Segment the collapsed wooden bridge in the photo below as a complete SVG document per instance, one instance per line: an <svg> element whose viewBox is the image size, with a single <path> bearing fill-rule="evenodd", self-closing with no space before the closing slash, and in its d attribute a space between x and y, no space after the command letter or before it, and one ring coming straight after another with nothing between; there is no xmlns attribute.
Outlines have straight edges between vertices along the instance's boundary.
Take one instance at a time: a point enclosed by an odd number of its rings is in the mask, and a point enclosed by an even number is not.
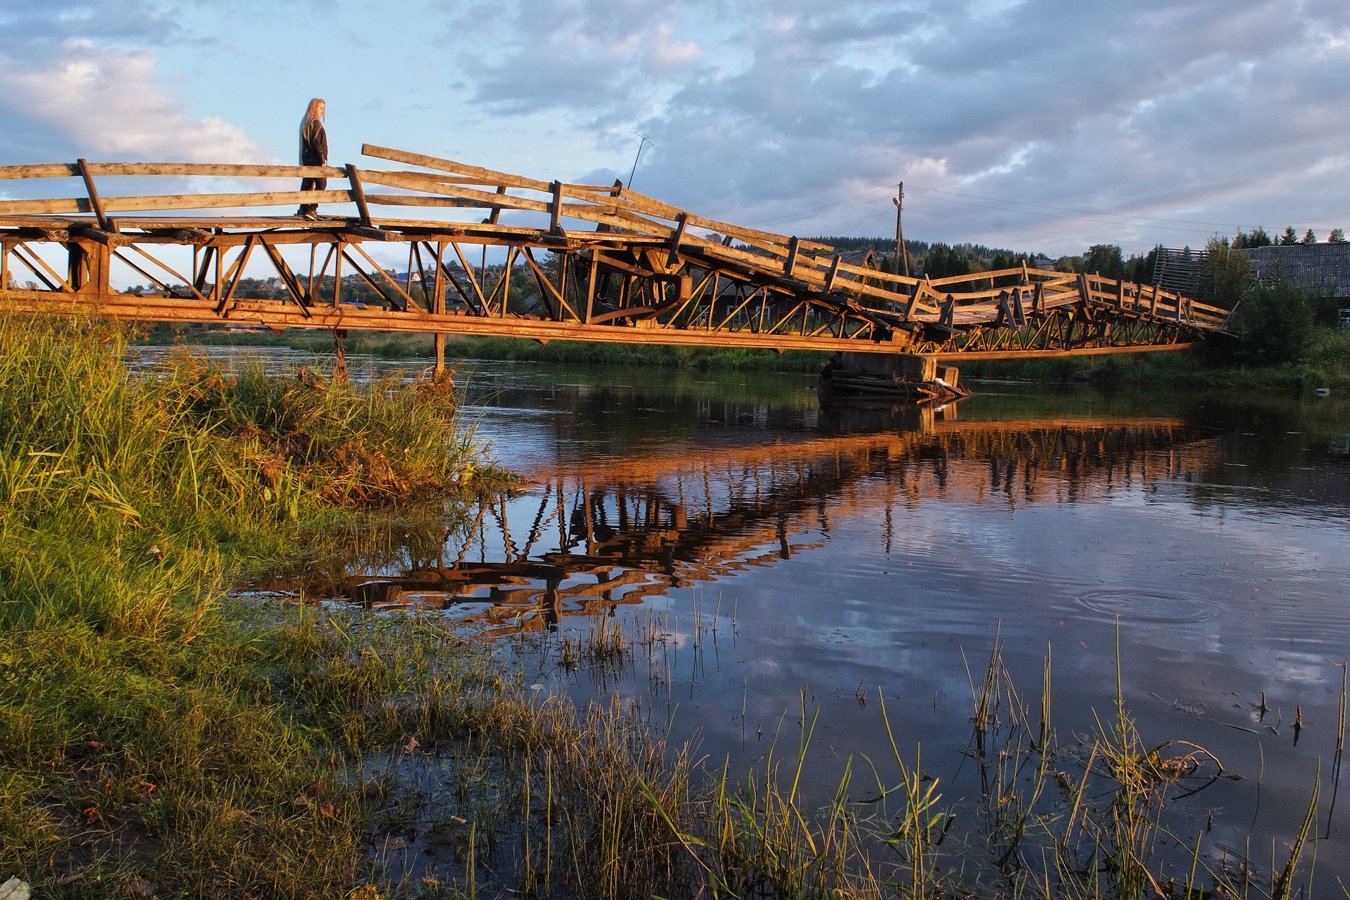
<svg viewBox="0 0 1350 900"><path fill-rule="evenodd" d="M849 261L826 245L704 218L623 187L540 181L410 152L365 144L364 155L405 168L388 169L164 163L69 163L0 167L0 183L15 186L0 199L0 308L32 313L65 312L135 321L432 333L441 361L445 335L488 335L532 339L921 354L954 360L1171 350L1187 347L1224 328L1230 312L1166 290L1107 278L1022 267L936 279L901 276ZM76 181L68 198L2 199L8 196L53 193L34 184ZM375 259L388 244L406 246L407 267L400 272ZM275 210L303 203L320 203L321 218L313 221ZM329 178L328 189L303 193L291 187L302 178ZM255 190L210 193L221 181L257 184ZM147 194L142 186L157 181L179 192ZM275 291L249 290L261 278L278 286Z"/></svg>

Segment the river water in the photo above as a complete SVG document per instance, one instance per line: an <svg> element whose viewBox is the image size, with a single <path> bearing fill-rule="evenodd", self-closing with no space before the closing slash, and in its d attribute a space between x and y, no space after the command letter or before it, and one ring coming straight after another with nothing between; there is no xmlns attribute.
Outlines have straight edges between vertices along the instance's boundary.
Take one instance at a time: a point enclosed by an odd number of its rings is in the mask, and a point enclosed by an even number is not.
<svg viewBox="0 0 1350 900"><path fill-rule="evenodd" d="M1054 727L1061 746L1097 732L1113 713L1117 682L1144 746L1204 763L1186 786L1204 789L1172 802L1170 826L1191 842L1202 832L1210 862L1247 857L1265 868L1298 828L1320 772L1318 882L1350 877L1350 799L1334 804L1346 661L1350 654L1350 405L1341 399L1159 393L1126 395L1012 384L978 384L976 397L944 410L819 408L810 377L564 369L539 365L471 363L466 366L473 415L495 458L530 481L530 487L480 510L479 527L449 542L439 567L482 567L482 577L423 598L502 634L536 629L591 637L605 617L618 617L651 638L629 666L564 665L561 652L530 656L535 682L583 700L616 694L676 739L692 739L713 764L729 757L734 772L764 761L778 733L778 757L797 753L800 722L815 720L805 771L807 796L828 800L850 755L893 761L886 721L904 759L939 780L948 802L977 804L982 772L971 760L973 699L997 642L1011 681L1036 711L1048 655ZM1225 778L1202 777L1214 763L1198 747L1220 760Z"/></svg>
<svg viewBox="0 0 1350 900"><path fill-rule="evenodd" d="M712 767L746 772L773 756L795 758L803 726L814 722L802 778L807 804L828 802L850 757L893 773L895 752L936 780L964 827L978 829L988 773L972 756L973 703L996 645L1011 684L1038 720L1047 659L1054 732L1061 746L1086 745L1114 716L1117 686L1144 746L1197 764L1169 795L1167 827L1192 844L1199 836L1211 866L1247 859L1262 880L1281 864L1321 773L1315 830L1318 894L1350 878L1350 797L1337 800L1346 661L1350 654L1350 404L1340 397L1261 397L1176 391L1109 395L1084 389L978 382L975 396L945 410L820 408L809 376L621 370L473 361L464 364L468 419L495 459L526 479L522 490L483 503L442 547L413 551L374 580L397 584L373 606L419 606L498 636L538 690L619 701L677 743L690 739ZM631 636L623 660L566 656L612 622Z"/></svg>

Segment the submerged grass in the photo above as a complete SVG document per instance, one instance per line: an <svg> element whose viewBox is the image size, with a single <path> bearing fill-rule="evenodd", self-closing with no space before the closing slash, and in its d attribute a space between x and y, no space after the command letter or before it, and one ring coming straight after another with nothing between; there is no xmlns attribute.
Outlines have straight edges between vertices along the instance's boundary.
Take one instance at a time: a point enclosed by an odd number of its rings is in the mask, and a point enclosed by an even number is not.
<svg viewBox="0 0 1350 900"><path fill-rule="evenodd" d="M227 600L223 586L258 563L303 559L333 531L352 527L355 507L470 487L482 478L471 445L453 426L453 398L436 386L343 388L308 374L277 380L251 369L230 377L190 356L177 356L150 377L130 377L120 365L125 335L91 324L0 321L0 880L17 875L41 896L468 897L505 894L618 898L646 896L764 897L1012 895L1030 897L1291 896L1307 888L1301 858L1312 843L1315 806L1267 879L1239 882L1195 846L1191 878L1169 884L1159 874L1165 792L1187 769L1163 748L1145 750L1122 703L1088 740L1061 746L1050 723L1049 662L1038 710L1025 704L995 651L973 698L972 754L982 771L984 844L957 837L962 808L944 799L943 785L893 745L893 760L848 760L834 796L817 808L799 790L815 724L803 706L791 754L792 727L782 728L766 761L752 774L709 765L689 748L671 747L619 701L582 710L529 689L482 646L467 643L440 620ZM601 619L588 638L569 646L572 665L623 666L643 644ZM982 852L990 868L968 863Z"/></svg>

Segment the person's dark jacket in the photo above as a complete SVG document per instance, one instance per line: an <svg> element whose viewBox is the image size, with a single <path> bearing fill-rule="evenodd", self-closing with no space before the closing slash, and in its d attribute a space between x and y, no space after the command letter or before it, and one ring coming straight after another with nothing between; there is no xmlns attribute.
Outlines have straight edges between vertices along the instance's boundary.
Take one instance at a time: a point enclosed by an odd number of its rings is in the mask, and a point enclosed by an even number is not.
<svg viewBox="0 0 1350 900"><path fill-rule="evenodd" d="M300 164L308 166L325 165L328 155L328 147L325 129L321 120L314 118L305 123L301 131L300 140Z"/></svg>

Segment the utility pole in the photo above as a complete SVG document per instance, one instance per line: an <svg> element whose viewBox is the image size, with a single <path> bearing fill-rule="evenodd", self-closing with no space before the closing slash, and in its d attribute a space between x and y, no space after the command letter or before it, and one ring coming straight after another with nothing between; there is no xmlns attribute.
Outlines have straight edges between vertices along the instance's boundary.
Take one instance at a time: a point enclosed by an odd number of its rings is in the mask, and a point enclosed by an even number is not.
<svg viewBox="0 0 1350 900"><path fill-rule="evenodd" d="M902 181L898 185L898 195L892 201L897 210L896 227L896 275L902 274L908 278L909 272L909 261L903 235L902 216L902 207L904 194ZM901 267L903 261L903 273Z"/></svg>

